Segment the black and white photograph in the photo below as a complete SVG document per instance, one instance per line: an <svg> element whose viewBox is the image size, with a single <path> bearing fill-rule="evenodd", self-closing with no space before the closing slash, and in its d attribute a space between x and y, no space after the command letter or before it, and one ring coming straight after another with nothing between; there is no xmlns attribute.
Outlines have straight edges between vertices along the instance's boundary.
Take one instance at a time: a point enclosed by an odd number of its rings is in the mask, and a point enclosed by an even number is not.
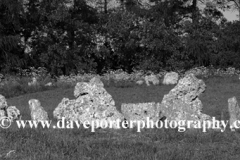
<svg viewBox="0 0 240 160"><path fill-rule="evenodd" d="M0 160L240 160L240 82L240 0L0 0Z"/></svg>

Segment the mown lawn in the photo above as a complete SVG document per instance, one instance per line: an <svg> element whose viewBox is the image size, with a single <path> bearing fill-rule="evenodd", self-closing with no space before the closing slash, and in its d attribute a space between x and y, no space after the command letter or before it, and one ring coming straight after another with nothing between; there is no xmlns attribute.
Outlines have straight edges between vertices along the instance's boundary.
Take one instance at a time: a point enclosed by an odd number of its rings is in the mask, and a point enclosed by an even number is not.
<svg viewBox="0 0 240 160"><path fill-rule="evenodd" d="M223 133L209 130L207 133L202 133L201 130L189 131L181 133L174 129L145 129L141 132L137 134L136 129L108 130L99 129L95 132L92 132L88 129L23 129L18 129L14 126L8 129L0 129L0 155L6 155L9 151L14 150L7 159L20 160L43 160L47 159L60 160L66 160L70 159L77 160L123 160L127 159L138 160L155 160L157 159L176 160L240 160L240 133L236 132L230 132L229 129ZM240 102L240 80L236 77L220 78L222 77L215 77L204 80L207 86L205 93L200 97L204 107L202 112L220 119L228 119L227 99L236 96ZM105 88L112 96L116 103L117 108L120 110L121 103L157 102L161 102L163 96L169 92L175 86L166 86L162 85L149 87L143 86L128 85L120 86L109 86ZM52 90L24 95L18 97L14 97L7 100L9 105L15 105L21 111L22 119L30 119L30 111L28 107L28 100L32 98L39 99L49 115L50 119L53 119L53 111L63 97L67 97L73 100L73 87L66 89L60 88Z"/></svg>

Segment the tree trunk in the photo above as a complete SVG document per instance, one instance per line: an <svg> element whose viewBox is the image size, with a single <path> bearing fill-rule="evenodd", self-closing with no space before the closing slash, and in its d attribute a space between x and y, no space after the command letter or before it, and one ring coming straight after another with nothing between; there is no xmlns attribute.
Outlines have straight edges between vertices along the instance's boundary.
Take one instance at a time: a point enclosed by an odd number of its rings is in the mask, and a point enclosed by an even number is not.
<svg viewBox="0 0 240 160"><path fill-rule="evenodd" d="M107 14L107 0L104 0L104 13Z"/></svg>
<svg viewBox="0 0 240 160"><path fill-rule="evenodd" d="M197 24L198 22L198 11L197 4L198 0L193 0L192 9L192 18L193 24Z"/></svg>

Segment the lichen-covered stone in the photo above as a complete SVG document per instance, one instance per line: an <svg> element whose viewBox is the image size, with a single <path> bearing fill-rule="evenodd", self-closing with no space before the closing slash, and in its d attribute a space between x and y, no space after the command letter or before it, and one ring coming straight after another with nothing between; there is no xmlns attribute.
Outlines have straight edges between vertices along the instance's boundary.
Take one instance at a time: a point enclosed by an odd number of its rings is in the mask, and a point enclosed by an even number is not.
<svg viewBox="0 0 240 160"><path fill-rule="evenodd" d="M40 101L36 99L32 99L28 101L29 105L29 106L31 114L31 119L34 120L38 121L42 120L45 121L43 120L48 120L49 118L48 119L48 114L41 105Z"/></svg>
<svg viewBox="0 0 240 160"><path fill-rule="evenodd" d="M179 80L178 84L166 95L164 95L161 105L161 112L166 116L168 120L198 120L202 121L205 120L210 119L210 116L201 113L202 109L202 104L199 98L198 98L201 93L203 93L206 87L205 83L201 80L197 79L193 74L190 74Z"/></svg>
<svg viewBox="0 0 240 160"><path fill-rule="evenodd" d="M178 73L174 72L168 72L170 73L166 73L163 80L163 84L166 85L172 85L177 84L179 77Z"/></svg>
<svg viewBox="0 0 240 160"><path fill-rule="evenodd" d="M136 84L141 85L145 82L142 80L138 80L137 82L136 80Z"/></svg>
<svg viewBox="0 0 240 160"><path fill-rule="evenodd" d="M6 114L6 111L4 110L0 110L0 118L8 116Z"/></svg>
<svg viewBox="0 0 240 160"><path fill-rule="evenodd" d="M19 118L20 116L20 111L14 106L9 106L6 110L7 114L7 118L8 116L11 120L15 120Z"/></svg>
<svg viewBox="0 0 240 160"><path fill-rule="evenodd" d="M189 74L194 74L196 76L207 76L209 73L209 69L206 69L208 68L201 66L203 67L196 67L189 70L185 72L185 76Z"/></svg>
<svg viewBox="0 0 240 160"><path fill-rule="evenodd" d="M4 117L8 117L11 121L18 119L20 116L20 111L14 106L8 106L7 103L6 98L2 95L0 95L0 118Z"/></svg>
<svg viewBox="0 0 240 160"><path fill-rule="evenodd" d="M236 97L231 97L233 98L229 98L228 101L228 107L229 115L230 117L229 122L231 129L231 130L235 130L233 123L236 121L240 120L240 110ZM240 127L239 125L238 127Z"/></svg>
<svg viewBox="0 0 240 160"><path fill-rule="evenodd" d="M73 100L69 100L68 98L63 98L62 100L56 108L53 113L54 117L60 120L63 116L66 120L80 121L82 123L85 121L90 121L88 122L99 120L105 120L109 121L111 120L116 121L118 118L120 121L124 119L123 118L122 114L118 112L115 106L115 103L111 96L104 88L104 86L100 79L93 77L95 78L91 79L89 83L84 82L80 82L76 84L74 92L74 96L77 98ZM116 124L112 127L116 128Z"/></svg>
<svg viewBox="0 0 240 160"><path fill-rule="evenodd" d="M7 107L7 103L6 98L2 95L0 95L0 109L6 109Z"/></svg>
<svg viewBox="0 0 240 160"><path fill-rule="evenodd" d="M159 84L159 80L157 76L152 74L152 75L145 76L145 78L144 78L147 86L150 86L150 82L151 83L154 85L158 85Z"/></svg>

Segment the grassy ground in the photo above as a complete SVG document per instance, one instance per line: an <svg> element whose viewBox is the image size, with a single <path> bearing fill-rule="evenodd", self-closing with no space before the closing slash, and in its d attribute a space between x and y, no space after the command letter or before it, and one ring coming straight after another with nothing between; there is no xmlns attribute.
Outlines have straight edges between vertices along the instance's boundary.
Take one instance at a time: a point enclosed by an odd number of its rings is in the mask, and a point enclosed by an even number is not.
<svg viewBox="0 0 240 160"><path fill-rule="evenodd" d="M240 134L237 132L231 132L228 130L222 133L220 132L209 131L205 134L198 130L192 131L188 131L181 133L173 129L145 129L141 132L137 134L136 129L110 130L106 130L100 129L93 133L86 129L18 129L14 126L6 130L0 129L0 155L6 155L9 151L14 150L15 152L5 159L24 160L43 160L47 159L60 160L70 159L89 160L118 160L123 159L154 160L158 159L175 160L236 160L240 159ZM240 102L240 81L237 77L227 78L214 77L209 79L204 80L207 86L205 93L200 98L204 104L203 112L220 119L228 119L227 102L228 98L235 96ZM113 86L110 85L105 88L113 97L119 110L121 103L158 102L161 102L163 95L168 93L174 86L152 86L148 87L144 86L125 85ZM66 89L60 88L52 90L24 95L8 99L8 104L17 106L23 116L22 119L30 119L30 112L28 106L28 100L32 98L39 99L45 109L49 114L50 119L53 119L53 111L63 97L67 97L73 100L73 87Z"/></svg>

